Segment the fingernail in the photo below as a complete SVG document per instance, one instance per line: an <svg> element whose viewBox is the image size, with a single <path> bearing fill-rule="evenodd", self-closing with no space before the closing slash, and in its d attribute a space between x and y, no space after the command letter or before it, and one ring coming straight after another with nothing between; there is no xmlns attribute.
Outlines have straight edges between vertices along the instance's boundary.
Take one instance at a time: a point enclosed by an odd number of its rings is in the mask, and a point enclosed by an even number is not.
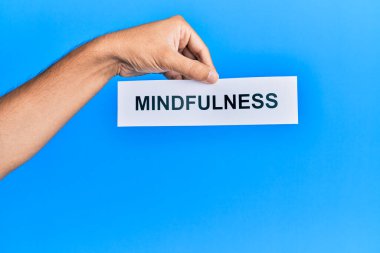
<svg viewBox="0 0 380 253"><path fill-rule="evenodd" d="M211 84L216 83L219 77L218 73L212 70L212 71L209 72L206 82Z"/></svg>

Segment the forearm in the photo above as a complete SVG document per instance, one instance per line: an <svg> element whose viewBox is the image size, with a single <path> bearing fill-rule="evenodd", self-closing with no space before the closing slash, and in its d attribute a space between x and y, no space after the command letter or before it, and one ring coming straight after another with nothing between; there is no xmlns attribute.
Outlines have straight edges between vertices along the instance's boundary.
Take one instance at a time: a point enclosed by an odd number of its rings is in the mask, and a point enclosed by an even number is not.
<svg viewBox="0 0 380 253"><path fill-rule="evenodd" d="M0 179L2 177L28 159L42 148L51 137L84 105L117 73L118 63L107 51L101 37L73 51L41 74L0 99Z"/></svg>
<svg viewBox="0 0 380 253"><path fill-rule="evenodd" d="M0 179L12 170L27 160L45 145L52 136L89 100L116 74L126 77L151 73L162 73L170 79L192 79L211 84L218 80L218 75L212 62L208 49L202 40L182 17L176 16L171 18L112 33L98 38L75 50L38 76L0 99Z"/></svg>

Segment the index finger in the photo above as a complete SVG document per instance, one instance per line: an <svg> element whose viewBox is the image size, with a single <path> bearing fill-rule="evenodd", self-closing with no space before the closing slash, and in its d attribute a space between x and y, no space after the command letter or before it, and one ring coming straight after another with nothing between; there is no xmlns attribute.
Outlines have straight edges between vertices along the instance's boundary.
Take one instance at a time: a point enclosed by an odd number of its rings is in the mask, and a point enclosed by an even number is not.
<svg viewBox="0 0 380 253"><path fill-rule="evenodd" d="M213 64L210 53L208 48L201 38L189 24L187 24L190 31L190 34L188 42L187 47L196 58L203 63L209 66L215 70L214 64Z"/></svg>

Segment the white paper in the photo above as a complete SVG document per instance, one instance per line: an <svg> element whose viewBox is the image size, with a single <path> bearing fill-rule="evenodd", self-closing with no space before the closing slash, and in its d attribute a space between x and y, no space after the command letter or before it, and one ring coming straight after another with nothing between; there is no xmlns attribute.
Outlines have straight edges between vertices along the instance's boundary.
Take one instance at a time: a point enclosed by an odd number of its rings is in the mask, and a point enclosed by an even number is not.
<svg viewBox="0 0 380 253"><path fill-rule="evenodd" d="M297 85L297 76L287 77L262 77L221 79L215 84L211 85L189 80L130 81L119 81L118 86L118 126L190 126L213 125L250 125L273 124L298 124Z"/></svg>

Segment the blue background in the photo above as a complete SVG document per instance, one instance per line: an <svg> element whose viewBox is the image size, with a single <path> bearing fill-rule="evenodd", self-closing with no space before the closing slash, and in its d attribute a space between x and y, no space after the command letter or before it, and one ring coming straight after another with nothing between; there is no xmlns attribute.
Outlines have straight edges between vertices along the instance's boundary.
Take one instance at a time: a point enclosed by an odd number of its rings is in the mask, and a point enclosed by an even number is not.
<svg viewBox="0 0 380 253"><path fill-rule="evenodd" d="M0 4L0 49L1 95L23 83L79 44L101 34L181 13L208 44L221 78L237 77L297 75L299 82L299 125L273 126L116 128L117 77L113 80L92 100L31 160L0 183L0 252L174 252L380 252L380 108L379 104L380 36L380 2L376 0L320 0L194 1L73 1L12 1L2 0ZM148 75L137 79L163 79L158 75Z"/></svg>

